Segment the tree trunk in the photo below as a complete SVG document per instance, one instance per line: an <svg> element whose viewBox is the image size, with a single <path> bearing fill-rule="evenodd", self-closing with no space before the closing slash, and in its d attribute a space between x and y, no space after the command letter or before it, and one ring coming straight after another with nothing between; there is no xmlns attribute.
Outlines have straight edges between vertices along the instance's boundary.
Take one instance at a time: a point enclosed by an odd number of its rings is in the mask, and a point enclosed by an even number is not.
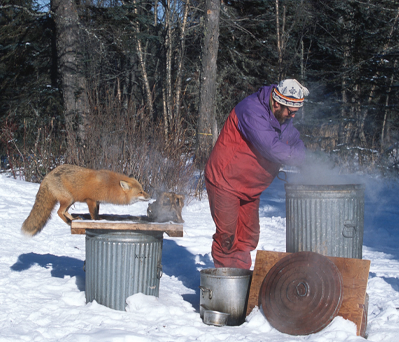
<svg viewBox="0 0 399 342"><path fill-rule="evenodd" d="M284 75L283 74L283 55L285 48L285 36L284 38L285 33L286 13L286 8L287 7L283 6L283 14L281 32L280 31L279 4L279 0L276 0L275 4L276 14L276 29L278 60L278 81L282 80Z"/></svg>
<svg viewBox="0 0 399 342"><path fill-rule="evenodd" d="M180 38L180 48L179 52L177 72L176 81L176 93L175 122L178 127L180 120L181 93L182 81L183 61L185 49L185 43L186 27L190 0L186 0L184 11L183 19L181 27Z"/></svg>
<svg viewBox="0 0 399 342"><path fill-rule="evenodd" d="M168 118L168 123L171 123L173 118L172 109L172 34L171 15L171 11L170 0L167 0L167 7L165 10L166 32L165 50L166 52L166 99L167 110L166 110Z"/></svg>
<svg viewBox="0 0 399 342"><path fill-rule="evenodd" d="M348 89L347 91L349 81L348 70L352 65L351 58L351 46L352 40L351 33L353 21L353 12L348 12L346 18L341 17L343 34L342 39L343 61L343 70L341 82L341 120L338 141L339 144L347 145L350 141L353 130L353 112L350 105L350 101L348 97Z"/></svg>
<svg viewBox="0 0 399 342"><path fill-rule="evenodd" d="M69 162L79 162L80 158L78 149L84 147L89 123L89 106L86 80L83 73L83 67L78 55L78 51L81 51L79 44L79 21L77 9L73 0L53 0L51 4L55 22L57 35L57 53L59 60L59 70L62 83L64 106L64 112L68 139L69 157Z"/></svg>
<svg viewBox="0 0 399 342"><path fill-rule="evenodd" d="M200 83L200 92L199 113L197 133L196 165L201 169L205 166L206 161L213 146L217 138L217 126L215 116L215 96L217 87L216 83L217 69L217 64L219 28L220 0L206 0L205 11L205 17L204 36L202 50L202 61Z"/></svg>
<svg viewBox="0 0 399 342"><path fill-rule="evenodd" d="M390 121L388 120L389 114L389 97L392 90L393 85L394 81L394 74L392 73L390 80L389 86L387 92L385 103L385 109L384 113L383 124L381 132L381 138L380 149L381 153L383 153L385 149L386 142L391 142L389 141ZM398 63L397 62L399 61L395 60L394 64L394 68L396 68Z"/></svg>
<svg viewBox="0 0 399 342"><path fill-rule="evenodd" d="M147 106L150 117L153 115L153 98L151 90L147 73L147 69L146 62L144 56L144 49L141 42L139 35L140 35L140 28L138 20L133 24L135 28L136 34L136 50L140 65L146 94L147 96ZM135 7L134 13L138 16L138 4L137 0L132 0Z"/></svg>

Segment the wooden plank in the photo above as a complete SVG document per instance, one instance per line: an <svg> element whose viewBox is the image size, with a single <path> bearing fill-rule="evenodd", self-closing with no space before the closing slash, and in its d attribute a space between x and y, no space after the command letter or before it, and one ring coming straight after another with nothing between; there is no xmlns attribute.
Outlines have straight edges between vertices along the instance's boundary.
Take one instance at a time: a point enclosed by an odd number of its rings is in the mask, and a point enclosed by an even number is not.
<svg viewBox="0 0 399 342"><path fill-rule="evenodd" d="M344 289L343 302L338 315L353 322L357 325L357 335L362 336L361 332L363 320L368 317L364 317L365 312L366 296L367 285L370 266L370 260L329 257L329 259L333 261L341 273L343 279Z"/></svg>
<svg viewBox="0 0 399 342"><path fill-rule="evenodd" d="M255 264L251 281L250 290L247 307L247 315L252 311L254 307L258 305L259 292L263 281L265 277L271 268L282 258L287 255L287 253L279 252L271 252L258 250L256 256Z"/></svg>
<svg viewBox="0 0 399 342"><path fill-rule="evenodd" d="M334 257L328 257L337 267L341 273L343 280L343 302L338 315L350 320L357 325L357 335L364 337L367 321L366 291L370 266L370 261L366 260ZM247 309L247 315L252 311L255 306L258 306L260 288L265 277L271 268L282 258L290 253L266 251L257 251L254 270L251 283Z"/></svg>
<svg viewBox="0 0 399 342"><path fill-rule="evenodd" d="M168 236L173 237L183 237L183 224L165 223L137 222L132 222L128 220L124 217L119 217L115 214L112 218L112 221L106 220L101 220L101 215L99 220L84 220L76 219L71 222L71 234L85 234L86 229L123 230L142 231L146 231L165 232ZM122 218L122 222L118 222L118 218ZM111 217L107 217L108 220Z"/></svg>

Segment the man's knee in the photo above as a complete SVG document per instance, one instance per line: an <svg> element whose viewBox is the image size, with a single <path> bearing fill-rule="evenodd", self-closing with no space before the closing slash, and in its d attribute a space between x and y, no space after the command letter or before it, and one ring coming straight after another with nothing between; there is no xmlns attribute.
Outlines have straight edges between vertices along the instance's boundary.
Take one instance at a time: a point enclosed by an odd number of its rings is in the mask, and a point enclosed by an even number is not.
<svg viewBox="0 0 399 342"><path fill-rule="evenodd" d="M229 251L230 251L233 246L234 240L234 235L230 235L225 233L219 234L221 233L216 233L213 235L213 239L217 245L219 245L222 251L225 253Z"/></svg>

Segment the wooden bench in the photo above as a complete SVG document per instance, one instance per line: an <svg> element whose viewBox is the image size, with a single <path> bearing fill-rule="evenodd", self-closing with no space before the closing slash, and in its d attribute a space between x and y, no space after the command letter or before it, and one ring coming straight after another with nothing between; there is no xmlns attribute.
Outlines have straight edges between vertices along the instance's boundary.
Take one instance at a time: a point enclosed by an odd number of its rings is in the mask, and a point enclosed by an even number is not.
<svg viewBox="0 0 399 342"><path fill-rule="evenodd" d="M91 220L90 215L88 214L73 214L72 217L77 218L71 222L71 234L85 234L86 229L93 229L116 230L143 231L164 232L171 237L183 237L183 224L150 222L147 216L114 215L99 215L99 220Z"/></svg>

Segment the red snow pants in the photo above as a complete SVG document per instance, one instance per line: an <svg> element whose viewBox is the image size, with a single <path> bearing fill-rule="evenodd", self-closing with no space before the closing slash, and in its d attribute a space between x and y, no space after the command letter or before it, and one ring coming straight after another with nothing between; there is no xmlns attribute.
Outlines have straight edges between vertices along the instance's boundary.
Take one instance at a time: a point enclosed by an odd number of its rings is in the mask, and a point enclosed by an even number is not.
<svg viewBox="0 0 399 342"><path fill-rule="evenodd" d="M215 267L228 267L235 268L250 269L252 262L250 252L256 248L259 240L259 233L260 229L259 220L259 196L251 201L243 200L231 193L219 188L215 187L205 179L209 202L212 216L216 226L216 232L213 236L212 253Z"/></svg>

